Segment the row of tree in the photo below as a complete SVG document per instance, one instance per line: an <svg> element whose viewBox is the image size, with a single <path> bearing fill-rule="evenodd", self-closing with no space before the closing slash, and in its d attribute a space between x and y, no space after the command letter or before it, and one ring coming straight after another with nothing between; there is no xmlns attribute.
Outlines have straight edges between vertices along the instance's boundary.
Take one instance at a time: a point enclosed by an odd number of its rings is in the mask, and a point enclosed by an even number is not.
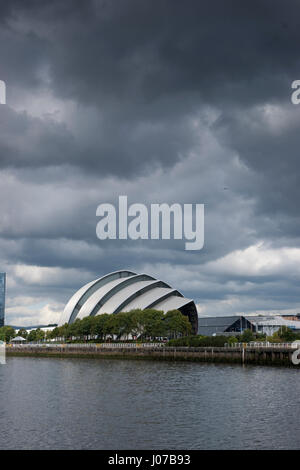
<svg viewBox="0 0 300 470"><path fill-rule="evenodd" d="M191 325L187 317L183 315L177 310L171 310L165 314L161 311L153 309L142 310L138 309L127 312L122 312L113 315L109 314L104 314L86 317L81 320L77 319L73 324L66 324L53 330L48 334L48 338L53 339L57 338L86 340L88 338L95 338L104 341L110 338L127 340L131 338L137 338L143 340L155 339L163 337L174 338L191 334Z"/></svg>
<svg viewBox="0 0 300 470"><path fill-rule="evenodd" d="M191 336L191 326L187 317L183 315L177 310L173 310L166 313L152 309L146 310L134 310L130 312L121 312L114 315L104 314L93 317L87 317L81 320L77 320L72 324L65 324L50 331L46 332L40 329L31 330L29 333L24 329L20 329L17 333L11 326L5 326L0 328L0 340L7 342L17 336L21 336L29 341L40 341L58 339L58 340L69 341L96 339L102 341L113 338L119 340L127 339L131 337L143 340L155 339L165 337L171 339L170 345L185 346L222 346L227 343L258 341L281 342L291 342L300 339L300 333L295 332L286 326L282 327L271 336L266 337L266 335L254 333L250 330L246 330L240 335L230 337L226 336L211 337L199 336Z"/></svg>
<svg viewBox="0 0 300 470"><path fill-rule="evenodd" d="M26 329L22 328L18 331L16 331L13 327L9 326L4 326L0 328L0 340L2 341L9 342L14 338L17 336L21 336L22 337L28 341L41 341L45 339L46 339L46 332L42 330L39 328L35 330L33 330L28 333Z"/></svg>
<svg viewBox="0 0 300 470"><path fill-rule="evenodd" d="M32 330L28 333L25 329L20 329L17 334L12 327L7 326L0 329L0 339L7 342L16 336L22 336L28 341L58 340L69 341L85 341L90 339L95 340L106 341L107 339L126 340L133 338L144 340L153 340L164 337L171 338L176 338L182 336L187 336L191 334L191 325L187 317L183 315L177 310L171 310L165 314L161 311L153 309L148 309L144 310L133 310L129 312L121 312L117 314L104 314L86 317L81 320L77 319L73 324L65 324L50 331L46 332L40 329Z"/></svg>

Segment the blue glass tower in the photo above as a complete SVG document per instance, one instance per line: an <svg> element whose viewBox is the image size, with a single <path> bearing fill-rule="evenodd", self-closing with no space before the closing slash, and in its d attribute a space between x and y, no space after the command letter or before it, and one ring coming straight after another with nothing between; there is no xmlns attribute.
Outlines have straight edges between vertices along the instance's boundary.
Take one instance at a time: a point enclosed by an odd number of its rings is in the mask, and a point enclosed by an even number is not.
<svg viewBox="0 0 300 470"><path fill-rule="evenodd" d="M4 326L5 310L5 299L6 279L6 273L0 273L0 327Z"/></svg>

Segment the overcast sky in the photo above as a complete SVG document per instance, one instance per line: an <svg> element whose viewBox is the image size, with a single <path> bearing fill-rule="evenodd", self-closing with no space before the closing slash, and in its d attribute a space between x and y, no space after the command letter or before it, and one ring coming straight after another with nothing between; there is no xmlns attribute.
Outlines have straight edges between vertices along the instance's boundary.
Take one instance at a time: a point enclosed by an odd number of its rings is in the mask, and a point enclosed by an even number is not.
<svg viewBox="0 0 300 470"><path fill-rule="evenodd" d="M111 271L127 268L159 277L197 302L200 315L225 315L261 312L300 312L300 186L299 181L300 107L291 103L291 83L300 78L300 5L298 0L187 0L105 0L101 1L49 0L11 0L0 5L0 77L7 85L7 104L0 107L0 271L7 271L7 298L6 323L21 325L55 322L70 296L83 284ZM96 236L96 208L102 202L116 202L119 195L127 195L130 202L205 203L205 245L202 251L185 251L183 241L100 241Z"/></svg>

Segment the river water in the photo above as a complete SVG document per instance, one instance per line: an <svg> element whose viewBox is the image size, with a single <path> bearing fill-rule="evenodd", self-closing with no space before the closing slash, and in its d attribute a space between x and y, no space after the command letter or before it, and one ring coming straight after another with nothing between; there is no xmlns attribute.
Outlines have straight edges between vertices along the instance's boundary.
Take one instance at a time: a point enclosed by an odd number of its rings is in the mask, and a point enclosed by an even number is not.
<svg viewBox="0 0 300 470"><path fill-rule="evenodd" d="M0 365L0 449L243 449L300 449L300 371L286 368L221 365L197 363L94 359L18 358L7 358L7 365Z"/></svg>

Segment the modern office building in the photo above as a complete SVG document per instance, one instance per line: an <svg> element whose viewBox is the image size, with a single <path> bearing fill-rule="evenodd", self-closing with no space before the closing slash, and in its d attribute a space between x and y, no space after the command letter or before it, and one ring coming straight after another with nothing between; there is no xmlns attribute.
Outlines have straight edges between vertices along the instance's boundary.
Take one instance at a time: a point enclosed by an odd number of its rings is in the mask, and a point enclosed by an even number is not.
<svg viewBox="0 0 300 470"><path fill-rule="evenodd" d="M0 273L0 327L4 326L5 316L5 301L6 281L6 273Z"/></svg>
<svg viewBox="0 0 300 470"><path fill-rule="evenodd" d="M80 288L71 298L66 305L58 325L67 323L71 324L77 319L82 319L88 316L93 316L104 313L113 314L123 311L128 311L136 309L143 309L153 308L165 312L176 309L188 317L191 324L193 333L197 335L198 327L198 316L196 307L194 301L183 296L178 290L173 288L168 284L149 275L145 274L140 274L127 270L121 270L106 275L98 279L92 281Z"/></svg>

